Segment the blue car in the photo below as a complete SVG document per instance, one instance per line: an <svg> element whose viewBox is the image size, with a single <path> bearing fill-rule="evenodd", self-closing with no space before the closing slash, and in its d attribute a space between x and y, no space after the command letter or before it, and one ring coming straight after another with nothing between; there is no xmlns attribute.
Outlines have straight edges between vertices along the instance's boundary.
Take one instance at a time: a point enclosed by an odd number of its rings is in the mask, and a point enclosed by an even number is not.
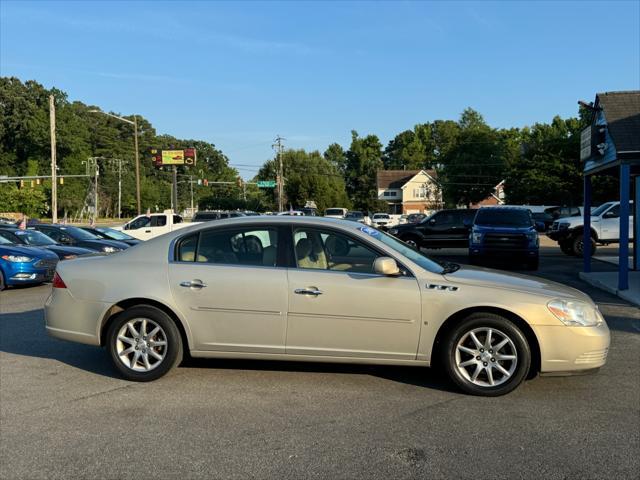
<svg viewBox="0 0 640 480"><path fill-rule="evenodd" d="M513 264L514 262L525 263L529 270L537 270L539 263L539 244L538 231L545 229L543 224L539 224L534 221L530 210L523 207L486 207L478 210L474 219L469 238L469 259L471 264L478 264L483 263L487 260L499 260Z"/></svg>
<svg viewBox="0 0 640 480"><path fill-rule="evenodd" d="M54 275L56 266L59 260L56 254L48 250L32 247L26 247L15 245L4 237L0 237L0 291L9 286L32 284L39 284L45 282L51 281Z"/></svg>

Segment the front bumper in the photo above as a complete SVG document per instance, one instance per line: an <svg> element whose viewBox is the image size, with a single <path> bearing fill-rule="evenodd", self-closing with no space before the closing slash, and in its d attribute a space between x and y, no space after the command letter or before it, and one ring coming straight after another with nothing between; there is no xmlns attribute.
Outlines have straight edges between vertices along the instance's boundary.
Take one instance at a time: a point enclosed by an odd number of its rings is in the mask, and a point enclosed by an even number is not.
<svg viewBox="0 0 640 480"><path fill-rule="evenodd" d="M606 323L593 327L579 327L531 325L539 342L541 357L541 374L570 374L581 373L599 368L605 364L610 343L610 333Z"/></svg>
<svg viewBox="0 0 640 480"><path fill-rule="evenodd" d="M492 249L473 244L475 245L469 246L469 255L473 257L486 257L510 259L511 258L536 258L539 254L539 250L537 247L524 249Z"/></svg>
<svg viewBox="0 0 640 480"><path fill-rule="evenodd" d="M11 286L27 284L34 284L46 282L50 282L52 280L55 270L55 265L51 268L37 268L32 265L34 264L17 264L7 272L5 278L6 284Z"/></svg>

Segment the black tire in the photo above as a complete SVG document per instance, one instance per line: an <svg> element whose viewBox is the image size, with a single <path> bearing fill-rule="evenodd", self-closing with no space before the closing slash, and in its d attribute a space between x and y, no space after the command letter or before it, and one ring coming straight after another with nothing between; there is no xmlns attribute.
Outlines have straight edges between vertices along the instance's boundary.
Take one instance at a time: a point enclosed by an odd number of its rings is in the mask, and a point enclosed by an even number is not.
<svg viewBox="0 0 640 480"><path fill-rule="evenodd" d="M569 241L564 240L566 241L559 242L559 244L561 251L565 254L570 256L574 256L576 254L575 253L573 249L573 242L569 240Z"/></svg>
<svg viewBox="0 0 640 480"><path fill-rule="evenodd" d="M421 249L420 248L420 241L418 237L414 235L405 235L400 239L408 245L417 250Z"/></svg>
<svg viewBox="0 0 640 480"><path fill-rule="evenodd" d="M142 305L130 308L118 314L107 330L106 347L116 369L128 380L143 382L155 380L161 377L181 363L183 355L183 347L180 333L175 323L166 313L159 309L151 306ZM152 370L147 371L135 371L123 362L117 352L118 338L118 333L130 320L145 319L150 320L160 326L166 340L165 350L160 351L165 355Z"/></svg>
<svg viewBox="0 0 640 480"><path fill-rule="evenodd" d="M575 256L579 257L583 257L584 239L584 234L579 234L573 239L572 244L572 248ZM595 254L597 246L595 240L590 236L591 246L590 255L592 256Z"/></svg>
<svg viewBox="0 0 640 480"><path fill-rule="evenodd" d="M449 378L463 391L469 394L490 397L504 395L512 391L520 385L528 375L531 364L531 351L525 336L519 328L511 321L496 314L479 312L472 314L449 331L445 337L440 351L442 363ZM477 378L477 382L483 382L488 385L479 385L473 382L471 378L466 378L460 370L462 366L458 367L456 353L458 344L466 335L468 339L471 331L480 331L484 329L492 329L494 339L507 337L512 341L499 351L511 351L511 355L515 355L515 360L486 359L485 366L490 362L498 363L502 362L499 366L512 372L505 378L496 369L492 368L501 377L496 380L502 382L494 386L490 386L486 368L481 365L469 367L475 372L475 368L483 368L482 372ZM489 349L478 355L500 355ZM486 341L486 337L476 336L482 343ZM493 340L492 345L498 345Z"/></svg>
<svg viewBox="0 0 640 480"><path fill-rule="evenodd" d="M538 270L539 266L539 257L535 256L537 257L528 259L527 260L526 264L527 270L533 271Z"/></svg>
<svg viewBox="0 0 640 480"><path fill-rule="evenodd" d="M4 290L6 287L4 280L4 277L2 271L0 271L0 291Z"/></svg>

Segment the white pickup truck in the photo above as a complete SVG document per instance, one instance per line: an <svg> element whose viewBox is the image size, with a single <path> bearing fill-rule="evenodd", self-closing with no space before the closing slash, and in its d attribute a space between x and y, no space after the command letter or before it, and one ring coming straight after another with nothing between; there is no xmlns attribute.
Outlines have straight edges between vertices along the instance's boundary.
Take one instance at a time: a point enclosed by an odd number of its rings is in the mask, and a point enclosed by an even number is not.
<svg viewBox="0 0 640 480"><path fill-rule="evenodd" d="M182 217L176 214L171 210L166 210L162 213L154 213L146 215L140 215L134 218L130 221L122 226L114 227L115 230L125 231L128 235L141 240L147 240L158 236L190 225L194 225L194 223L183 223Z"/></svg>
<svg viewBox="0 0 640 480"><path fill-rule="evenodd" d="M591 211L591 255L595 252L597 244L604 245L619 243L620 221L620 202L607 202ZM584 247L583 216L562 218L553 222L551 229L546 236L558 242L564 254L582 256ZM629 236L632 240L634 230L632 214L629 218Z"/></svg>

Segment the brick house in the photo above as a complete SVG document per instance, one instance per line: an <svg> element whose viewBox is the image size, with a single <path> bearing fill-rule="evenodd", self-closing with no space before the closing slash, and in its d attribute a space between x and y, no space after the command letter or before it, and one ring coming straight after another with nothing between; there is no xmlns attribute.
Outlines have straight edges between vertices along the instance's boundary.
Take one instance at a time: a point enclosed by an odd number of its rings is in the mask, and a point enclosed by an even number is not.
<svg viewBox="0 0 640 480"><path fill-rule="evenodd" d="M433 170L378 170L377 175L377 183L378 199L386 202L389 207L389 213L395 214L425 213L443 208L442 188L437 181L437 173Z"/></svg>

